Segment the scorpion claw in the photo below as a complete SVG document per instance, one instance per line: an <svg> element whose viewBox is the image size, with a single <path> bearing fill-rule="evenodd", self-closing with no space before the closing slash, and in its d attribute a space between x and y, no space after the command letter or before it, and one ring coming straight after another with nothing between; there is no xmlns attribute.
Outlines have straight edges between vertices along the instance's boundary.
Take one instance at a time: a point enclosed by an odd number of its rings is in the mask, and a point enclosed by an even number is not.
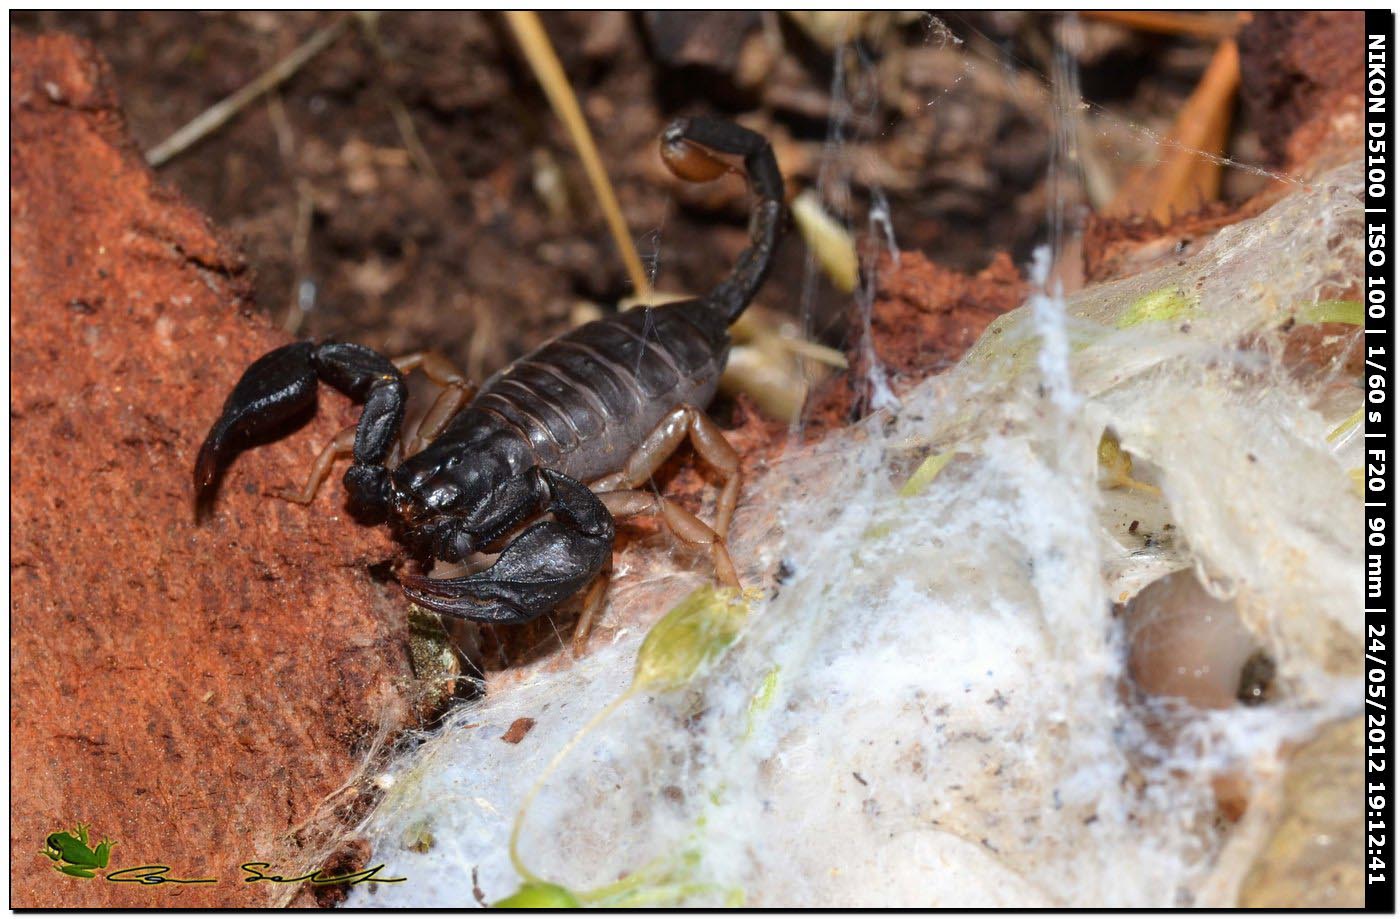
<svg viewBox="0 0 1400 919"><path fill-rule="evenodd" d="M412 602L440 613L475 621L498 623L522 623L532 620L583 589L600 572L612 549L611 533L604 537L590 535L548 519L529 527L507 546L493 565L483 571L462 578L442 579L408 576L403 579L404 592Z"/></svg>
<svg viewBox="0 0 1400 919"><path fill-rule="evenodd" d="M196 462L194 479L197 495L203 498L217 478L221 466L240 442L269 432L314 406L317 377L312 361L313 346L308 342L297 342L271 351L250 365L224 404L221 414L202 445Z"/></svg>
<svg viewBox="0 0 1400 919"><path fill-rule="evenodd" d="M553 517L530 526L509 543L489 568L466 577L436 580L412 575L403 579L405 593L411 601L440 613L476 621L503 623L521 623L532 620L578 592L597 576L611 555L615 532L612 518L604 504L586 486L553 470L534 468L528 475L541 488Z"/></svg>
<svg viewBox="0 0 1400 919"><path fill-rule="evenodd" d="M385 463L402 422L406 392L401 374L390 361L367 347L330 341L319 345L305 340L277 348L255 361L245 372L226 401L197 458L194 475L197 500L203 504L227 459L248 441L263 438L314 409L319 379L365 405L356 428L353 452L355 462L346 477L353 511L375 523L386 518L393 495Z"/></svg>

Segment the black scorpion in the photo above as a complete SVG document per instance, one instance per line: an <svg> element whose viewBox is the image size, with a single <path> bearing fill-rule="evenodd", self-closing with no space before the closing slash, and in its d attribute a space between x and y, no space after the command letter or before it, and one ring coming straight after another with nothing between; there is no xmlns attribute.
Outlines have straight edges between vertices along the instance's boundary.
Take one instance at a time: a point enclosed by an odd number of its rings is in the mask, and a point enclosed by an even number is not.
<svg viewBox="0 0 1400 919"><path fill-rule="evenodd" d="M357 344L299 342L276 349L253 363L238 382L199 452L194 474L197 497L206 499L228 458L247 441L269 434L313 409L318 379L364 404L360 420L325 447L303 491L285 496L308 503L336 457L349 453L354 459L344 478L352 512L367 523L391 521L399 538L421 559L455 562L515 534L492 565L469 576L439 579L405 575L400 582L411 601L444 614L482 622L521 623L542 615L593 582L576 635L576 649L601 604L614 540L614 517L654 515L684 542L708 549L720 582L739 585L724 541L740 484L738 456L703 410L714 394L730 348L728 328L749 304L767 274L784 225L783 182L769 143L754 132L724 121L695 118L675 121L661 137L663 159L676 175L692 181L711 181L731 168L714 153L741 156L755 202L750 221L750 244L727 279L702 298L619 312L559 336L493 375L476 393L440 354L425 351L394 361ZM686 437L724 479L713 527L642 486ZM418 368L445 389L406 447L400 441L407 394L404 374Z"/></svg>

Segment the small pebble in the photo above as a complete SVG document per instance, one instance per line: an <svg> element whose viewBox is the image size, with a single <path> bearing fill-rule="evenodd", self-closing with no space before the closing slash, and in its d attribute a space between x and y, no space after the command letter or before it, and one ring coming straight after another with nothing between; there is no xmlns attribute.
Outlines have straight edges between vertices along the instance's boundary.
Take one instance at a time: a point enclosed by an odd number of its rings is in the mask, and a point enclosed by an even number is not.
<svg viewBox="0 0 1400 919"><path fill-rule="evenodd" d="M523 717L515 720L501 737L503 741L512 744L518 744L526 736L536 723L535 718Z"/></svg>

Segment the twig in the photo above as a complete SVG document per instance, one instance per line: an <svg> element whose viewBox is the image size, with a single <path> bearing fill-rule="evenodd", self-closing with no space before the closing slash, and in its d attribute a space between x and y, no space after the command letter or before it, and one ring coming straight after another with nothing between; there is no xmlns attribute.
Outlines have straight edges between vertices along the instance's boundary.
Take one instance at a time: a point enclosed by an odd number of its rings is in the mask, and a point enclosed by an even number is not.
<svg viewBox="0 0 1400 919"><path fill-rule="evenodd" d="M592 136L563 68L537 15L528 11L506 11L504 16L556 114L564 123L577 150L638 297L650 295L651 286L630 234Z"/></svg>
<svg viewBox="0 0 1400 919"><path fill-rule="evenodd" d="M296 177L295 184L297 195L297 210L291 249L293 258L294 270L291 301L282 328L295 335L299 329L308 308L305 295L305 286L310 282L308 268L309 239L314 215L314 200L310 190L310 183L302 177Z"/></svg>
<svg viewBox="0 0 1400 919"><path fill-rule="evenodd" d="M344 15L315 33L294 51L244 87L207 109L148 152L146 158L150 167L159 167L206 137L263 94L287 80L309 61L332 43L344 29L347 21Z"/></svg>
<svg viewBox="0 0 1400 919"><path fill-rule="evenodd" d="M1160 222L1168 222L1177 214L1185 212L1217 197L1221 181L1220 158L1226 148L1233 100L1240 80L1238 47L1232 38L1221 43L1196 88L1178 113L1172 128L1164 157L1156 167L1126 181L1108 209L1112 213L1147 213Z"/></svg>
<svg viewBox="0 0 1400 919"><path fill-rule="evenodd" d="M284 164L289 170L294 169L295 163L295 138L279 92L274 91L269 93L267 102L269 118L272 123L277 140L279 153L283 160Z"/></svg>
<svg viewBox="0 0 1400 919"><path fill-rule="evenodd" d="M1187 35L1195 37L1218 40L1233 37L1238 31L1239 21L1234 17L1205 13L1194 13L1158 11L1105 10L1084 10L1079 14L1087 18L1115 24L1139 31L1170 35Z"/></svg>
<svg viewBox="0 0 1400 919"><path fill-rule="evenodd" d="M501 355L492 355L491 347L498 344L496 330L497 319L495 311L489 308L483 309L475 299L469 301L473 318L473 330L469 344L466 368L469 380L483 380L487 378L486 368L492 363L505 363Z"/></svg>

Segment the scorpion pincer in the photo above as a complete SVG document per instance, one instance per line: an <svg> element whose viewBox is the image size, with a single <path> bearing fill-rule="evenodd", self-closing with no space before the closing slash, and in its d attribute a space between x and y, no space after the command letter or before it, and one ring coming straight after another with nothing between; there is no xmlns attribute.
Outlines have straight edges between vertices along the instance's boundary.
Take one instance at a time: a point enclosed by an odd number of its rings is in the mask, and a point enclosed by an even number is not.
<svg viewBox="0 0 1400 919"><path fill-rule="evenodd" d="M784 224L783 181L770 146L762 136L726 121L692 117L672 123L661 136L661 155L674 174L691 181L712 181L732 168L715 154L741 157L755 203L750 220L750 244L726 279L700 299L622 311L565 333L502 369L475 391L442 355L426 351L394 361L355 343L301 341L276 349L253 363L238 382L199 452L193 477L200 501L210 494L224 464L241 446L313 410L318 379L364 405L357 425L342 432L323 451L301 493L285 497L309 503L337 456L352 455L344 480L353 514L368 523L390 522L399 538L420 561L458 561L510 538L493 564L474 574L455 578L401 577L402 588L413 602L440 613L482 622L522 623L542 615L593 582L576 635L584 637L601 603L614 540L614 517L656 516L682 541L709 551L719 581L739 585L724 539L740 490L738 455L703 410L713 396L730 348L728 328L749 304L767 276ZM686 438L724 480L713 527L642 486ZM418 368L445 389L413 435L401 441L407 393L404 374Z"/></svg>

